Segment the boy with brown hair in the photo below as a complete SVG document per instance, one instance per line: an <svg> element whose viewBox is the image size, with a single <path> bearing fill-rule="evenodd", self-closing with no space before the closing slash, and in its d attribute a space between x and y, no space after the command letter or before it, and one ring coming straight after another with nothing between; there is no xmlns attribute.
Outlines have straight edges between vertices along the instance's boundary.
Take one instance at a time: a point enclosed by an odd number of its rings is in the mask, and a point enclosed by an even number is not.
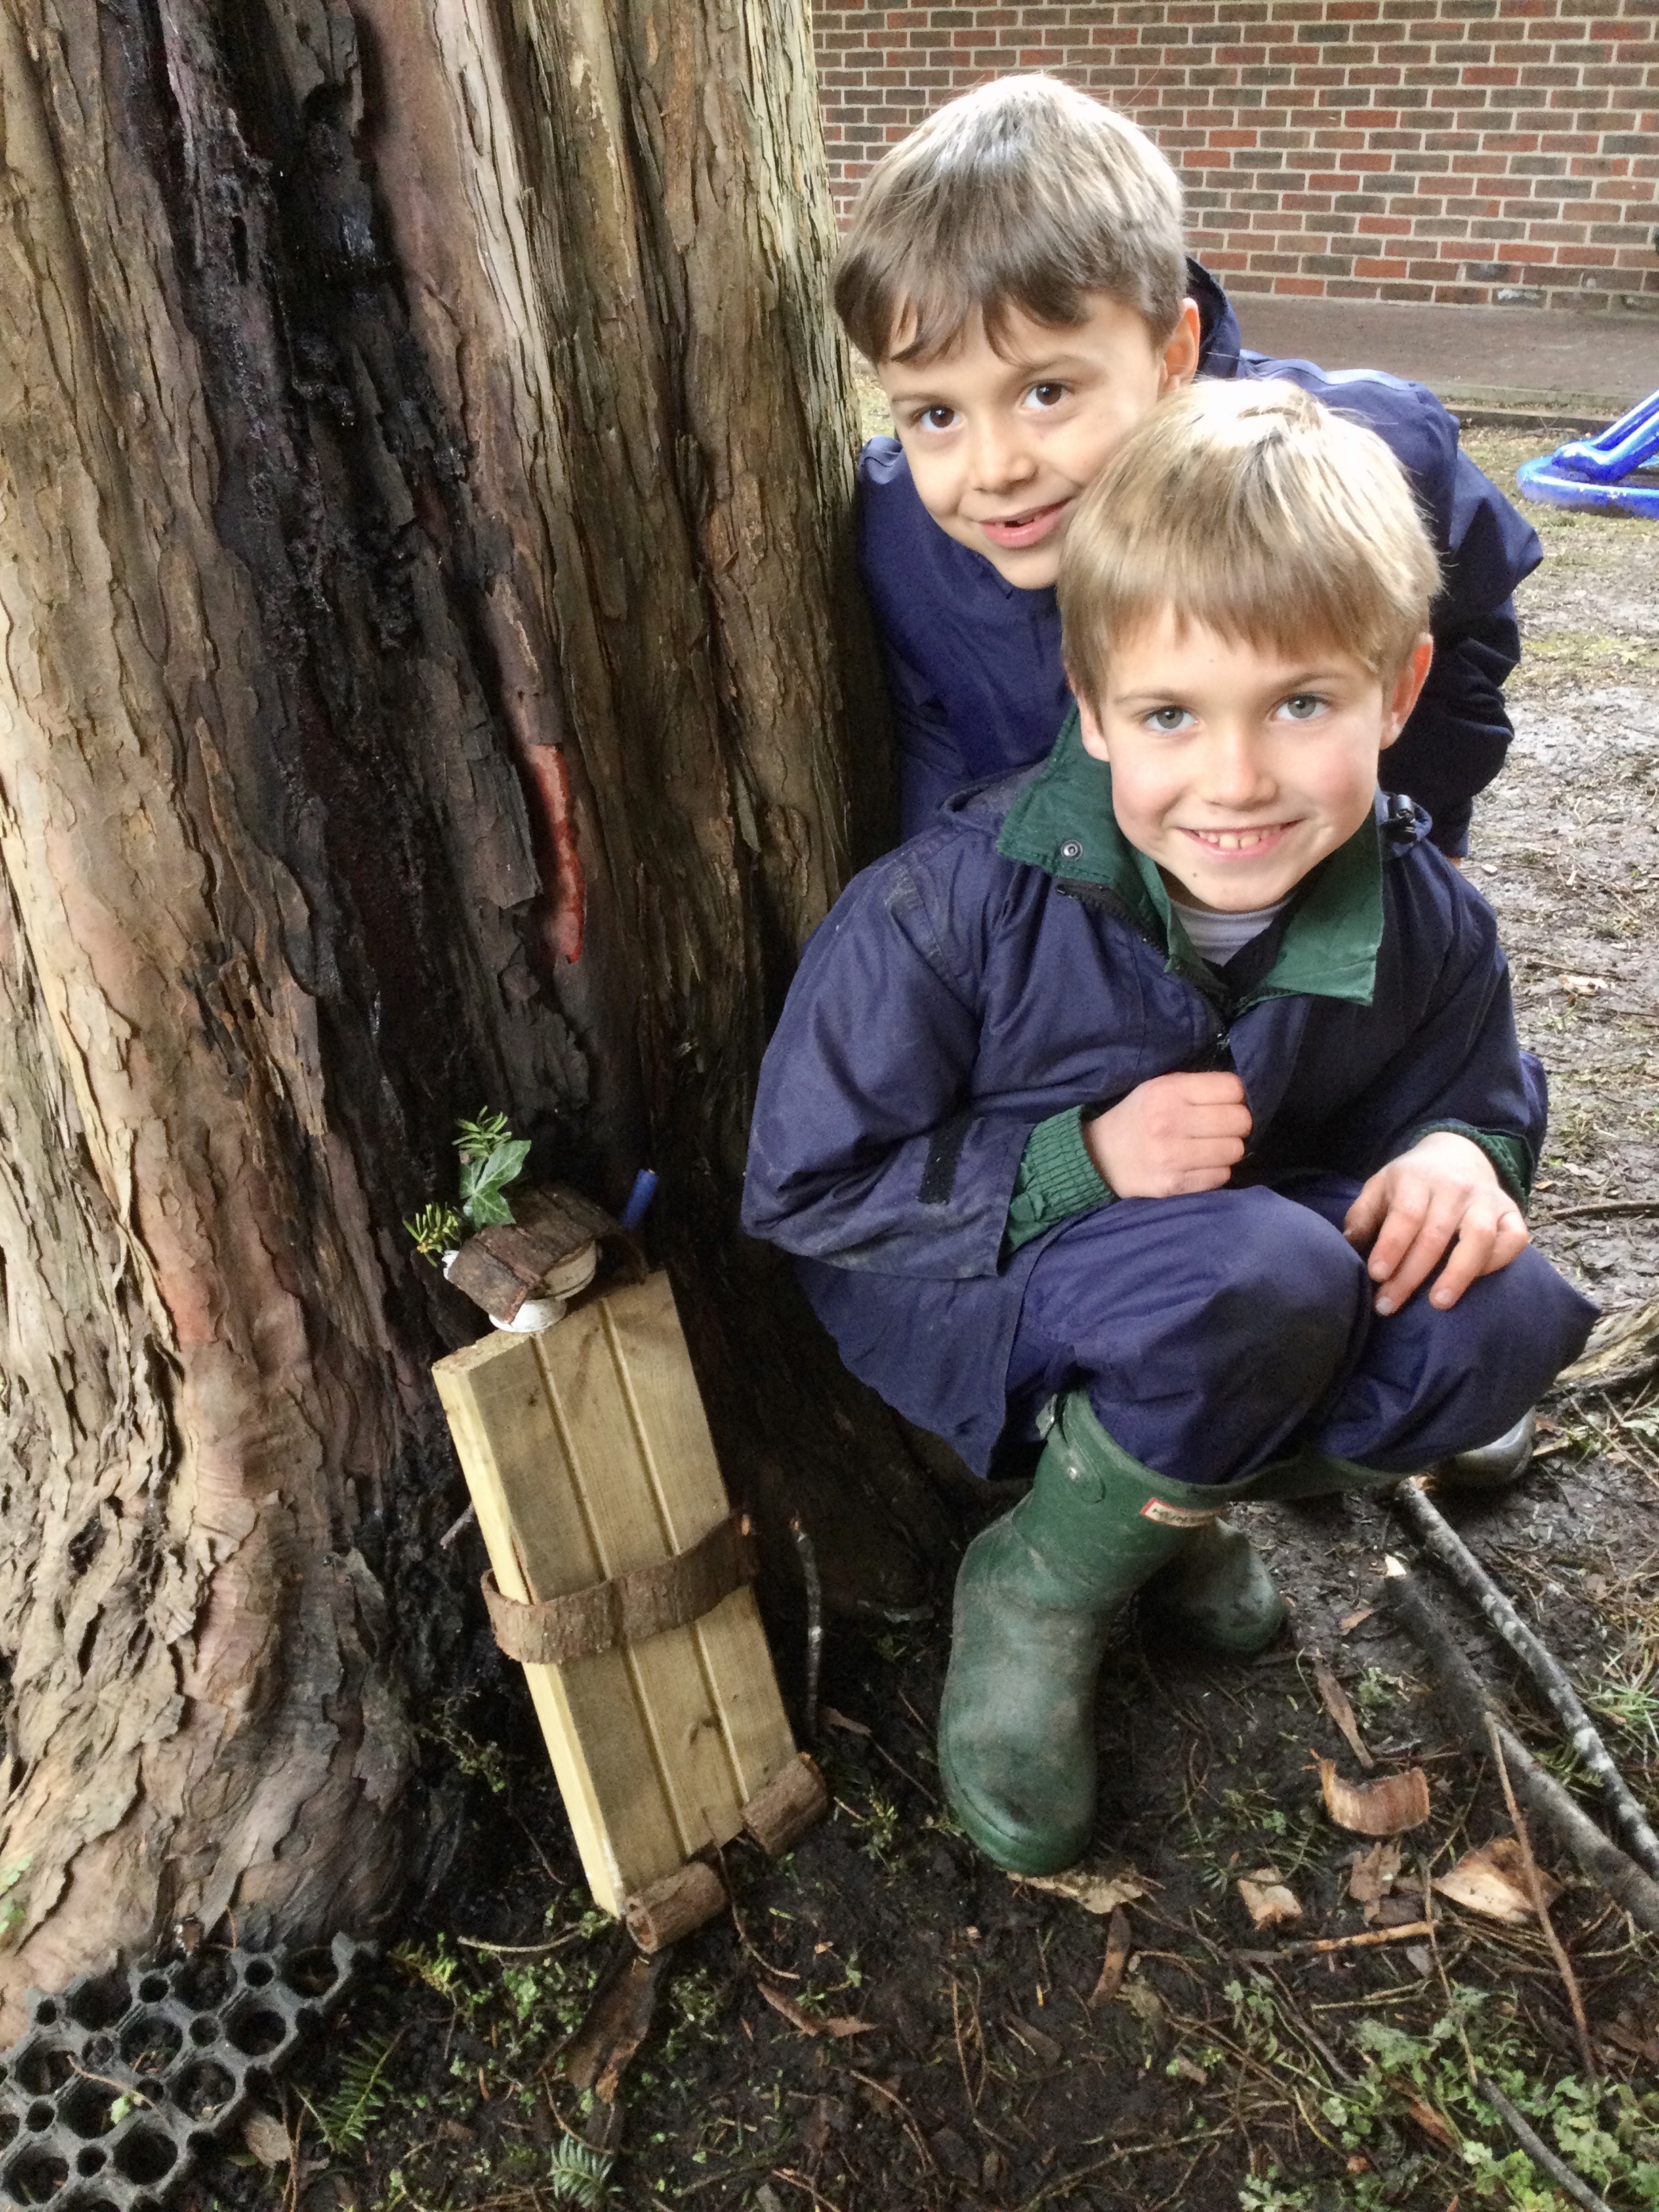
<svg viewBox="0 0 1659 2212"><path fill-rule="evenodd" d="M897 729L902 826L912 834L952 790L1043 757L1069 707L1054 587L1060 546L1079 498L1121 439L1162 398L1194 379L1285 378L1379 433L1405 466L1443 564L1431 621L1436 655L1425 687L1390 757L1385 781L1431 813L1432 840L1449 855L1466 852L1473 798L1499 770L1511 734L1501 688L1520 651L1510 595L1541 556L1536 536L1457 447L1457 424L1423 387L1374 372L1325 373L1307 362L1275 362L1243 349L1224 293L1184 252L1181 190L1171 167L1136 125L1063 82L1036 75L1000 80L948 104L878 161L866 181L842 252L836 301L851 337L872 362L892 406L897 436L871 440L860 460L860 562L879 630Z"/></svg>
<svg viewBox="0 0 1659 2212"><path fill-rule="evenodd" d="M1088 1843L1094 1805L1093 1692L1110 1622L1138 1589L1188 1633L1237 1654L1261 1649L1283 1618L1276 1592L1224 1504L1395 1483L1511 1425L1584 1342L1594 1310L1531 1249L1522 1214L1544 1127L1542 1071L1516 1047L1506 968L1485 902L1428 842L1422 812L1376 783L1429 675L1435 556L1401 469L1378 439L1285 384L1204 381L1152 409L1078 499L1058 585L1075 710L1045 764L957 796L927 830L855 880L810 943L763 1070L751 1135L744 1225L793 1252L805 1291L853 1370L983 1474L1011 1439L1046 1435L1030 1494L970 1545L960 1572L940 1734L941 1776L964 1830L1000 1865L1033 1874L1068 1865Z"/></svg>

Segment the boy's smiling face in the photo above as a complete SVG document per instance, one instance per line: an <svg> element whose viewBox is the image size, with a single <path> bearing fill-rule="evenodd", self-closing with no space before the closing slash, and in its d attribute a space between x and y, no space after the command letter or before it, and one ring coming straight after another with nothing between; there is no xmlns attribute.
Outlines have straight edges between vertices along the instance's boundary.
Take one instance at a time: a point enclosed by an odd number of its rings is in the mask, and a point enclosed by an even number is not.
<svg viewBox="0 0 1659 2212"><path fill-rule="evenodd" d="M1380 753L1397 737L1427 674L1431 647L1424 636L1396 679L1386 684L1350 653L1316 643L1297 653L1231 639L1197 623L1181 625L1168 606L1140 631L1111 648L1105 696L1094 707L1079 701L1084 746L1111 767L1115 813L1125 837L1157 863L1169 890L1188 904L1220 912L1249 912L1281 901L1322 860L1348 841L1371 811Z"/></svg>
<svg viewBox="0 0 1659 2212"><path fill-rule="evenodd" d="M1011 585L1034 589L1054 583L1064 531L1076 501L1121 441L1166 392L1189 380L1198 364L1198 311L1189 300L1171 339L1160 346L1139 313L1102 293L1090 293L1090 312L1081 325L1056 326L1011 310L998 351L975 314L951 349L921 364L884 359L877 367L922 506L948 535L988 559Z"/></svg>

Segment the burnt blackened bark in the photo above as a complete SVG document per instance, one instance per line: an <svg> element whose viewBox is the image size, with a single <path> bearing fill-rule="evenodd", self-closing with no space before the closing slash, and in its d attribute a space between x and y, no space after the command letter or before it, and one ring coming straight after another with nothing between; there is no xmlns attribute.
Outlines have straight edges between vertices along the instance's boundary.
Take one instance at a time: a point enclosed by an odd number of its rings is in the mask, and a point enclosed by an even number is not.
<svg viewBox="0 0 1659 2212"><path fill-rule="evenodd" d="M851 623L844 542L853 441L824 290L832 233L816 151L807 24L794 0L616 0L609 15L551 0L0 0L0 849L8 893L0 918L0 1304L5 1325L0 1650L11 1668L0 1861L26 1864L0 1932L0 1999L194 1919L303 1935L383 1915L420 1837L408 1683L429 1702L453 1676L471 1563L434 1545L458 1499L427 1365L473 1318L410 1255L400 1217L451 1182L454 1117L490 1104L536 1139L535 1163L616 1200L646 1156L666 1173L664 1231L730 1474L769 1506L851 1530L849 1577L884 1596L875 1498L901 1497L923 1551L939 1532L887 1429L866 1419L735 1230L735 1185L757 1059L788 964L854 858L887 775Z"/></svg>

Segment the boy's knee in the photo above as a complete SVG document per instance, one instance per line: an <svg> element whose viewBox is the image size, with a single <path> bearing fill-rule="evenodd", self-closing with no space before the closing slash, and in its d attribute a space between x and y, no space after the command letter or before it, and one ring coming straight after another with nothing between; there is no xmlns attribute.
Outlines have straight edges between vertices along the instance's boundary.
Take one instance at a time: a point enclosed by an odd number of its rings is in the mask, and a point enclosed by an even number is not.
<svg viewBox="0 0 1659 2212"><path fill-rule="evenodd" d="M1336 1229L1312 1211L1263 1188L1232 1194L1234 1203L1221 1223L1211 1261L1213 1286L1202 1321L1200 1336L1232 1343L1239 1358L1269 1368L1279 1385L1295 1395L1318 1395L1348 1356L1367 1304L1368 1283L1363 1261Z"/></svg>
<svg viewBox="0 0 1659 2212"><path fill-rule="evenodd" d="M1364 1261L1336 1227L1310 1208L1262 1188L1237 1194L1239 1210L1237 1233L1224 1240L1222 1256L1230 1273L1229 1295L1258 1315L1261 1329L1292 1329L1316 1338L1331 1334L1346 1346L1368 1288Z"/></svg>
<svg viewBox="0 0 1659 2212"><path fill-rule="evenodd" d="M1429 1356L1444 1370L1510 1377L1529 1405L1581 1352L1598 1310L1568 1283L1535 1247L1528 1247L1504 1268L1476 1279L1453 1308L1443 1313L1429 1306L1425 1291L1411 1304L1424 1307L1422 1322L1435 1347Z"/></svg>

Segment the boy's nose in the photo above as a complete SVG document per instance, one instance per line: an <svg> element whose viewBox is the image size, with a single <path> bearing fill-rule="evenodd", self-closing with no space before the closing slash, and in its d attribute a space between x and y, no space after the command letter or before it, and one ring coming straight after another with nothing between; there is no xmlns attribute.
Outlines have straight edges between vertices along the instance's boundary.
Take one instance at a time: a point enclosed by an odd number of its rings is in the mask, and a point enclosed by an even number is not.
<svg viewBox="0 0 1659 2212"><path fill-rule="evenodd" d="M994 421L977 425L971 449L971 465L975 488L983 492L999 493L1031 481L1036 465L1015 428L1005 423Z"/></svg>
<svg viewBox="0 0 1659 2212"><path fill-rule="evenodd" d="M1277 784L1267 762L1248 738L1242 737L1231 739L1218 738L1207 748L1203 777L1204 796L1214 805L1240 809L1260 805L1273 795Z"/></svg>

